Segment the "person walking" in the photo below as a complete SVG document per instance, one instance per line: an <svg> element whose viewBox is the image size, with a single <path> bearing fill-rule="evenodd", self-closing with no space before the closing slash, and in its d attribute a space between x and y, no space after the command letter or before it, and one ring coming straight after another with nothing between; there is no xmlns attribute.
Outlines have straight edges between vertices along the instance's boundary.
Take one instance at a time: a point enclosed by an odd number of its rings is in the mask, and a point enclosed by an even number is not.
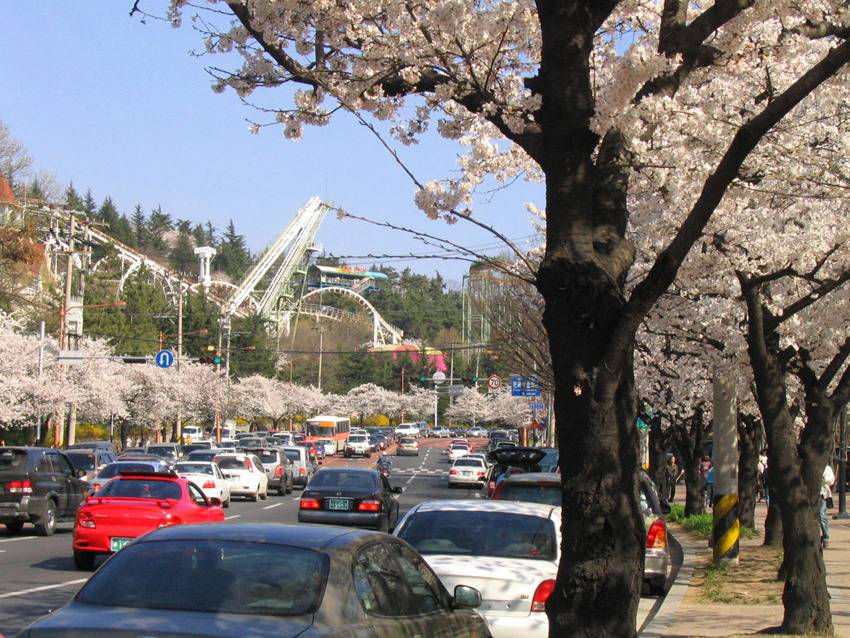
<svg viewBox="0 0 850 638"><path fill-rule="evenodd" d="M835 481L835 476L831 466L828 462L823 471L820 493L820 506L819 511L821 531L821 542L822 548L827 548L829 541L828 516L827 509L832 502L832 495L831 488Z"/></svg>

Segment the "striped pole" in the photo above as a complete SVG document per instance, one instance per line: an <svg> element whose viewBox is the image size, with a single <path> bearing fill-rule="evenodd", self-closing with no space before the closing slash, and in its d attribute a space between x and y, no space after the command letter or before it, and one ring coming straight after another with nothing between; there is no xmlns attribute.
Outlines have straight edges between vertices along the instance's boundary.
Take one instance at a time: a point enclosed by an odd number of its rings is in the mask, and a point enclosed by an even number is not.
<svg viewBox="0 0 850 638"><path fill-rule="evenodd" d="M714 398L713 403L714 439L712 456L714 481L713 514L713 557L715 563L738 564L740 525L737 515L738 493L738 457L736 389L726 370L718 369L715 373L713 385Z"/></svg>

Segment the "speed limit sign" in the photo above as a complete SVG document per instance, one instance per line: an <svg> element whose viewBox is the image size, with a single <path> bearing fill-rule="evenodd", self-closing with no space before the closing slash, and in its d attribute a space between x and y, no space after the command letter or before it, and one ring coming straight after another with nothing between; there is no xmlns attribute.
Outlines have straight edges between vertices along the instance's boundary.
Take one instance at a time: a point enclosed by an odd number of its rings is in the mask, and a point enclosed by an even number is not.
<svg viewBox="0 0 850 638"><path fill-rule="evenodd" d="M495 390L501 387L501 379L497 374L493 374L488 377L487 385L490 390Z"/></svg>

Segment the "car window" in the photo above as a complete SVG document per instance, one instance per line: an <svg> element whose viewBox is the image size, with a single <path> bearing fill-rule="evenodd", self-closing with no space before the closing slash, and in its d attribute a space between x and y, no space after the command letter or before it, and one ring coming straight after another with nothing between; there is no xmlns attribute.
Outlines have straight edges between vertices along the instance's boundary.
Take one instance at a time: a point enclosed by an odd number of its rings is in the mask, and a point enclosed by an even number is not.
<svg viewBox="0 0 850 638"><path fill-rule="evenodd" d="M194 503L200 506L208 506L209 503L202 491L195 485L189 482L188 486L190 497Z"/></svg>
<svg viewBox="0 0 850 638"><path fill-rule="evenodd" d="M538 516L500 512L456 510L416 512L412 515L398 535L422 554L443 554L548 560L556 560L556 534L553 522L549 519Z"/></svg>
<svg viewBox="0 0 850 638"><path fill-rule="evenodd" d="M97 496L152 499L161 500L179 500L181 495L180 485L169 481L129 479L124 478L111 481L100 490Z"/></svg>
<svg viewBox="0 0 850 638"><path fill-rule="evenodd" d="M0 472L10 472L21 473L26 470L28 456L26 451L6 448L8 449L0 449Z"/></svg>
<svg viewBox="0 0 850 638"><path fill-rule="evenodd" d="M105 466L98 474L96 477L102 479L115 477L121 471L149 472L156 471L156 466L152 463L141 463L119 462Z"/></svg>
<svg viewBox="0 0 850 638"><path fill-rule="evenodd" d="M475 467L480 468L483 466L483 462L479 459L470 459L467 457L456 460L453 464L453 467Z"/></svg>
<svg viewBox="0 0 850 638"><path fill-rule="evenodd" d="M193 463L185 462L175 464L174 468L175 472L180 473L208 474L213 475L213 465L209 463Z"/></svg>
<svg viewBox="0 0 850 638"><path fill-rule="evenodd" d="M362 550L355 559L352 573L355 590L366 613L384 616L402 616L416 613L413 596L397 565L383 545L375 543Z"/></svg>
<svg viewBox="0 0 850 638"><path fill-rule="evenodd" d="M261 450L256 452L256 454L262 463L275 464L279 463L279 452L275 450Z"/></svg>
<svg viewBox="0 0 850 638"><path fill-rule="evenodd" d="M58 469L54 467L48 454L44 453L39 460L35 470L35 472L40 473L53 473L58 471Z"/></svg>
<svg viewBox="0 0 850 638"><path fill-rule="evenodd" d="M377 487L374 475L362 472L338 470L321 470L314 475L310 483L311 488L320 487L338 487L342 489L367 489L372 490Z"/></svg>
<svg viewBox="0 0 850 638"><path fill-rule="evenodd" d="M411 437L405 437L400 440L401 445L402 444L412 444L416 443L416 439Z"/></svg>
<svg viewBox="0 0 850 638"><path fill-rule="evenodd" d="M102 606L275 616L295 616L313 613L318 609L326 586L329 562L326 555L310 550L276 544L210 540L161 540L131 544L102 566L75 598L75 602Z"/></svg>
<svg viewBox="0 0 850 638"><path fill-rule="evenodd" d="M253 464L258 472L265 472L264 467L262 463L258 457L252 455L251 459Z"/></svg>
<svg viewBox="0 0 850 638"><path fill-rule="evenodd" d="M514 484L505 483L500 495L500 500L519 501L540 503L555 506L561 506L561 491L558 485L546 486L527 483Z"/></svg>
<svg viewBox="0 0 850 638"><path fill-rule="evenodd" d="M48 455L51 459L56 471L68 475L73 476L75 475L75 471L72 465L67 458L60 454L54 453L48 453Z"/></svg>
<svg viewBox="0 0 850 638"><path fill-rule="evenodd" d="M288 458L293 462L299 462L301 459L301 452L294 450L286 450L285 453Z"/></svg>
<svg viewBox="0 0 850 638"><path fill-rule="evenodd" d="M216 462L222 470L242 470L246 469L244 461L235 457L221 457Z"/></svg>
<svg viewBox="0 0 850 638"><path fill-rule="evenodd" d="M417 613L430 613L446 609L446 604L437 577L419 556L402 545L393 542L390 546L390 552L397 562L406 581L413 595L413 600Z"/></svg>
<svg viewBox="0 0 850 638"><path fill-rule="evenodd" d="M67 451L66 455L77 469L92 470L96 468L96 459L94 453L71 451Z"/></svg>

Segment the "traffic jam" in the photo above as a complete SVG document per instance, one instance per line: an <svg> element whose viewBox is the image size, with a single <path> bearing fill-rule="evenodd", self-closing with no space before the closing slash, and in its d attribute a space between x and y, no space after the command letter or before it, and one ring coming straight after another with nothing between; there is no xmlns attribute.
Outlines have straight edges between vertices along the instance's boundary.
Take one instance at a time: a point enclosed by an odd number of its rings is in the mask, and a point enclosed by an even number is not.
<svg viewBox="0 0 850 638"><path fill-rule="evenodd" d="M547 636L546 600L553 590L560 552L560 480L557 449L519 446L516 430L427 428L425 423L403 424L396 428L354 428L347 419L322 415L308 422L305 433L282 431L235 432L217 442L211 432L191 431L191 444L157 443L116 453L109 442L86 442L69 449L0 447L0 519L10 535L52 536L62 522L73 525L69 549L75 570L94 574L65 605L20 630L19 636L145 635L264 636ZM648 478L640 484L647 525L645 592L663 596L670 560L659 498ZM251 521L255 510L276 518Z"/></svg>

